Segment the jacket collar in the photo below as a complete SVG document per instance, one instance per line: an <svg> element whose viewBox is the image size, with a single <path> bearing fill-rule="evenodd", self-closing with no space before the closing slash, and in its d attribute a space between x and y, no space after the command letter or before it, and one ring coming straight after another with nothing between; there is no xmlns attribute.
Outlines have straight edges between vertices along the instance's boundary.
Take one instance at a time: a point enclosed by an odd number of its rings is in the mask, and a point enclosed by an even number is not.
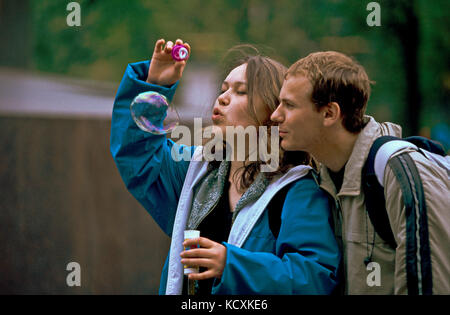
<svg viewBox="0 0 450 315"><path fill-rule="evenodd" d="M381 123L376 122L374 118L370 116L365 116L365 118L368 122L358 136L351 155L345 167L344 177L341 190L337 192L328 170L327 166L321 165L320 169L321 183L321 187L330 193L334 196L345 196L356 196L360 194L361 186L361 172L369 153L370 148L375 140L382 135L389 135L401 137L401 126L389 122Z"/></svg>
<svg viewBox="0 0 450 315"><path fill-rule="evenodd" d="M238 247L242 247L254 227L267 207L270 201L276 194L278 192L289 184L309 174L312 169L310 166L302 165L297 165L281 176L275 176L269 185L268 182L261 183L254 188L255 192L251 193L247 199L249 200L241 209L237 214L228 238L228 243ZM250 195L258 195L258 191L262 193L258 197L260 198L251 198Z"/></svg>

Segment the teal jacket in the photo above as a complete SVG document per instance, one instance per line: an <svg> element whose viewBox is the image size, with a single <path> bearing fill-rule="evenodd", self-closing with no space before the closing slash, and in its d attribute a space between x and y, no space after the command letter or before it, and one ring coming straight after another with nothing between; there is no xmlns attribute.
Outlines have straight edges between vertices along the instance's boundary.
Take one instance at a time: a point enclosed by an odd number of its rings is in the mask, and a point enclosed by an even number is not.
<svg viewBox="0 0 450 315"><path fill-rule="evenodd" d="M286 196L282 209L281 224L278 237L274 237L269 227L268 212L265 208L261 210L256 222L243 243L237 246L228 242L222 243L227 249L226 265L221 278L216 280L211 294L330 294L336 287L340 255L332 228L331 215L328 197L318 186L312 176L308 174L293 182ZM111 152L126 187L150 214L165 233L170 236L180 231L173 231L180 199L184 198L183 189L192 191L187 173L192 162L181 159L173 160L171 154L172 149L183 157L186 151L192 156L196 148L177 144L162 135L155 135L141 131L134 122L130 113L130 105L135 96L146 91L157 91L171 100L178 84L168 87L153 85L145 82L150 61L129 64L115 98L111 129ZM170 252L162 273L159 294L166 294Z"/></svg>

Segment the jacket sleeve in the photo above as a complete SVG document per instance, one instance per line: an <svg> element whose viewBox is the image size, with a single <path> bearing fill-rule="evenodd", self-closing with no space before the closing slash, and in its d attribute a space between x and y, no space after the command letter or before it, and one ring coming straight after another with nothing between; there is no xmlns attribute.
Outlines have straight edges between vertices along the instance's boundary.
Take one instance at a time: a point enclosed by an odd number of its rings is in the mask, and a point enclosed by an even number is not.
<svg viewBox="0 0 450 315"><path fill-rule="evenodd" d="M416 185L412 190L415 211L406 211L403 193L391 166L386 167L384 180L386 201L386 208L397 245L395 253L395 265L394 294L450 294L450 218L448 214L450 185L446 171L435 165L418 152L413 152L408 154L412 159L417 169L422 183L424 201L420 196L420 187Z"/></svg>
<svg viewBox="0 0 450 315"><path fill-rule="evenodd" d="M331 294L337 283L337 271L340 260L340 254L331 225L331 217L329 201L325 194L317 185L313 179L307 177L296 182L288 192L283 206L280 230L276 245L276 254L265 252L253 252L225 243L227 250L226 264L219 284L213 287L213 294Z"/></svg>
<svg viewBox="0 0 450 315"><path fill-rule="evenodd" d="M175 92L178 82L169 87L155 85L145 82L150 63L150 61L129 64L127 67L115 98L112 116L110 144L110 151L126 186L132 194L152 216L164 232L170 236L179 198L190 162L177 157L177 162L172 159L171 152L173 147L175 153L185 157L185 150L191 157L195 148L179 145L168 139L163 135L156 135L145 132L138 128L131 116L130 107L133 100L138 94L148 91L155 91L164 95L171 101Z"/></svg>

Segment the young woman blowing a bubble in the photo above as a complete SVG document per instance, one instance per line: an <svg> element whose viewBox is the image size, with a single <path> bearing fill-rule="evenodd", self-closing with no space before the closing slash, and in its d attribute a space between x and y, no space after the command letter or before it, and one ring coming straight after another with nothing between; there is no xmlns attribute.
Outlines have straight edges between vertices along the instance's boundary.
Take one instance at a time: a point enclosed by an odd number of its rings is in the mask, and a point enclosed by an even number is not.
<svg viewBox="0 0 450 315"><path fill-rule="evenodd" d="M146 133L137 127L130 114L130 104L138 94L150 91L161 93L170 101L182 76L187 60L174 60L171 55L174 43L161 39L156 42L151 61L134 63L128 66L117 93L113 111L111 137L111 152L127 188L152 216L165 233L171 236L171 248L161 276L160 294L183 294L183 265L200 267L200 272L189 274L189 280L197 280L196 294L330 294L336 286L336 277L340 256L332 229L328 199L315 182L309 162L309 156L302 152L296 156L294 163L280 150L280 165L274 172L260 172L261 161L218 160L209 162L201 159L202 146L182 146L161 135ZM264 126L269 124L271 114L279 103L278 97L286 68L268 57L256 55L242 57L228 74L222 84L221 91L214 105L212 118L214 127L226 133L226 126ZM200 230L201 237L184 241L184 230ZM192 160L173 159L173 151L184 156L187 151L192 156ZM271 217L270 208L282 207L280 214ZM184 46L190 55L190 46L179 39L175 44ZM281 222L274 233L273 221L281 217ZM285 192L278 206L271 201ZM183 251L183 246L192 249Z"/></svg>

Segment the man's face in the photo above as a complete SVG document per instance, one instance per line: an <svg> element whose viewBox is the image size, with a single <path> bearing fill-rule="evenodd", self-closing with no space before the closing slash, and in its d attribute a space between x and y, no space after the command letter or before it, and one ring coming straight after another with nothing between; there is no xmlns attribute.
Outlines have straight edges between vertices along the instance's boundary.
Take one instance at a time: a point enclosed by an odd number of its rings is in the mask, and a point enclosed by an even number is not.
<svg viewBox="0 0 450 315"><path fill-rule="evenodd" d="M271 120L278 123L281 140L280 146L287 151L305 151L310 153L314 152L314 148L321 144L321 136L323 129L323 116L316 108L315 104L311 101L311 97L313 88L310 82L306 77L299 75L290 75L284 82L280 94L281 103L276 110L271 116Z"/></svg>

